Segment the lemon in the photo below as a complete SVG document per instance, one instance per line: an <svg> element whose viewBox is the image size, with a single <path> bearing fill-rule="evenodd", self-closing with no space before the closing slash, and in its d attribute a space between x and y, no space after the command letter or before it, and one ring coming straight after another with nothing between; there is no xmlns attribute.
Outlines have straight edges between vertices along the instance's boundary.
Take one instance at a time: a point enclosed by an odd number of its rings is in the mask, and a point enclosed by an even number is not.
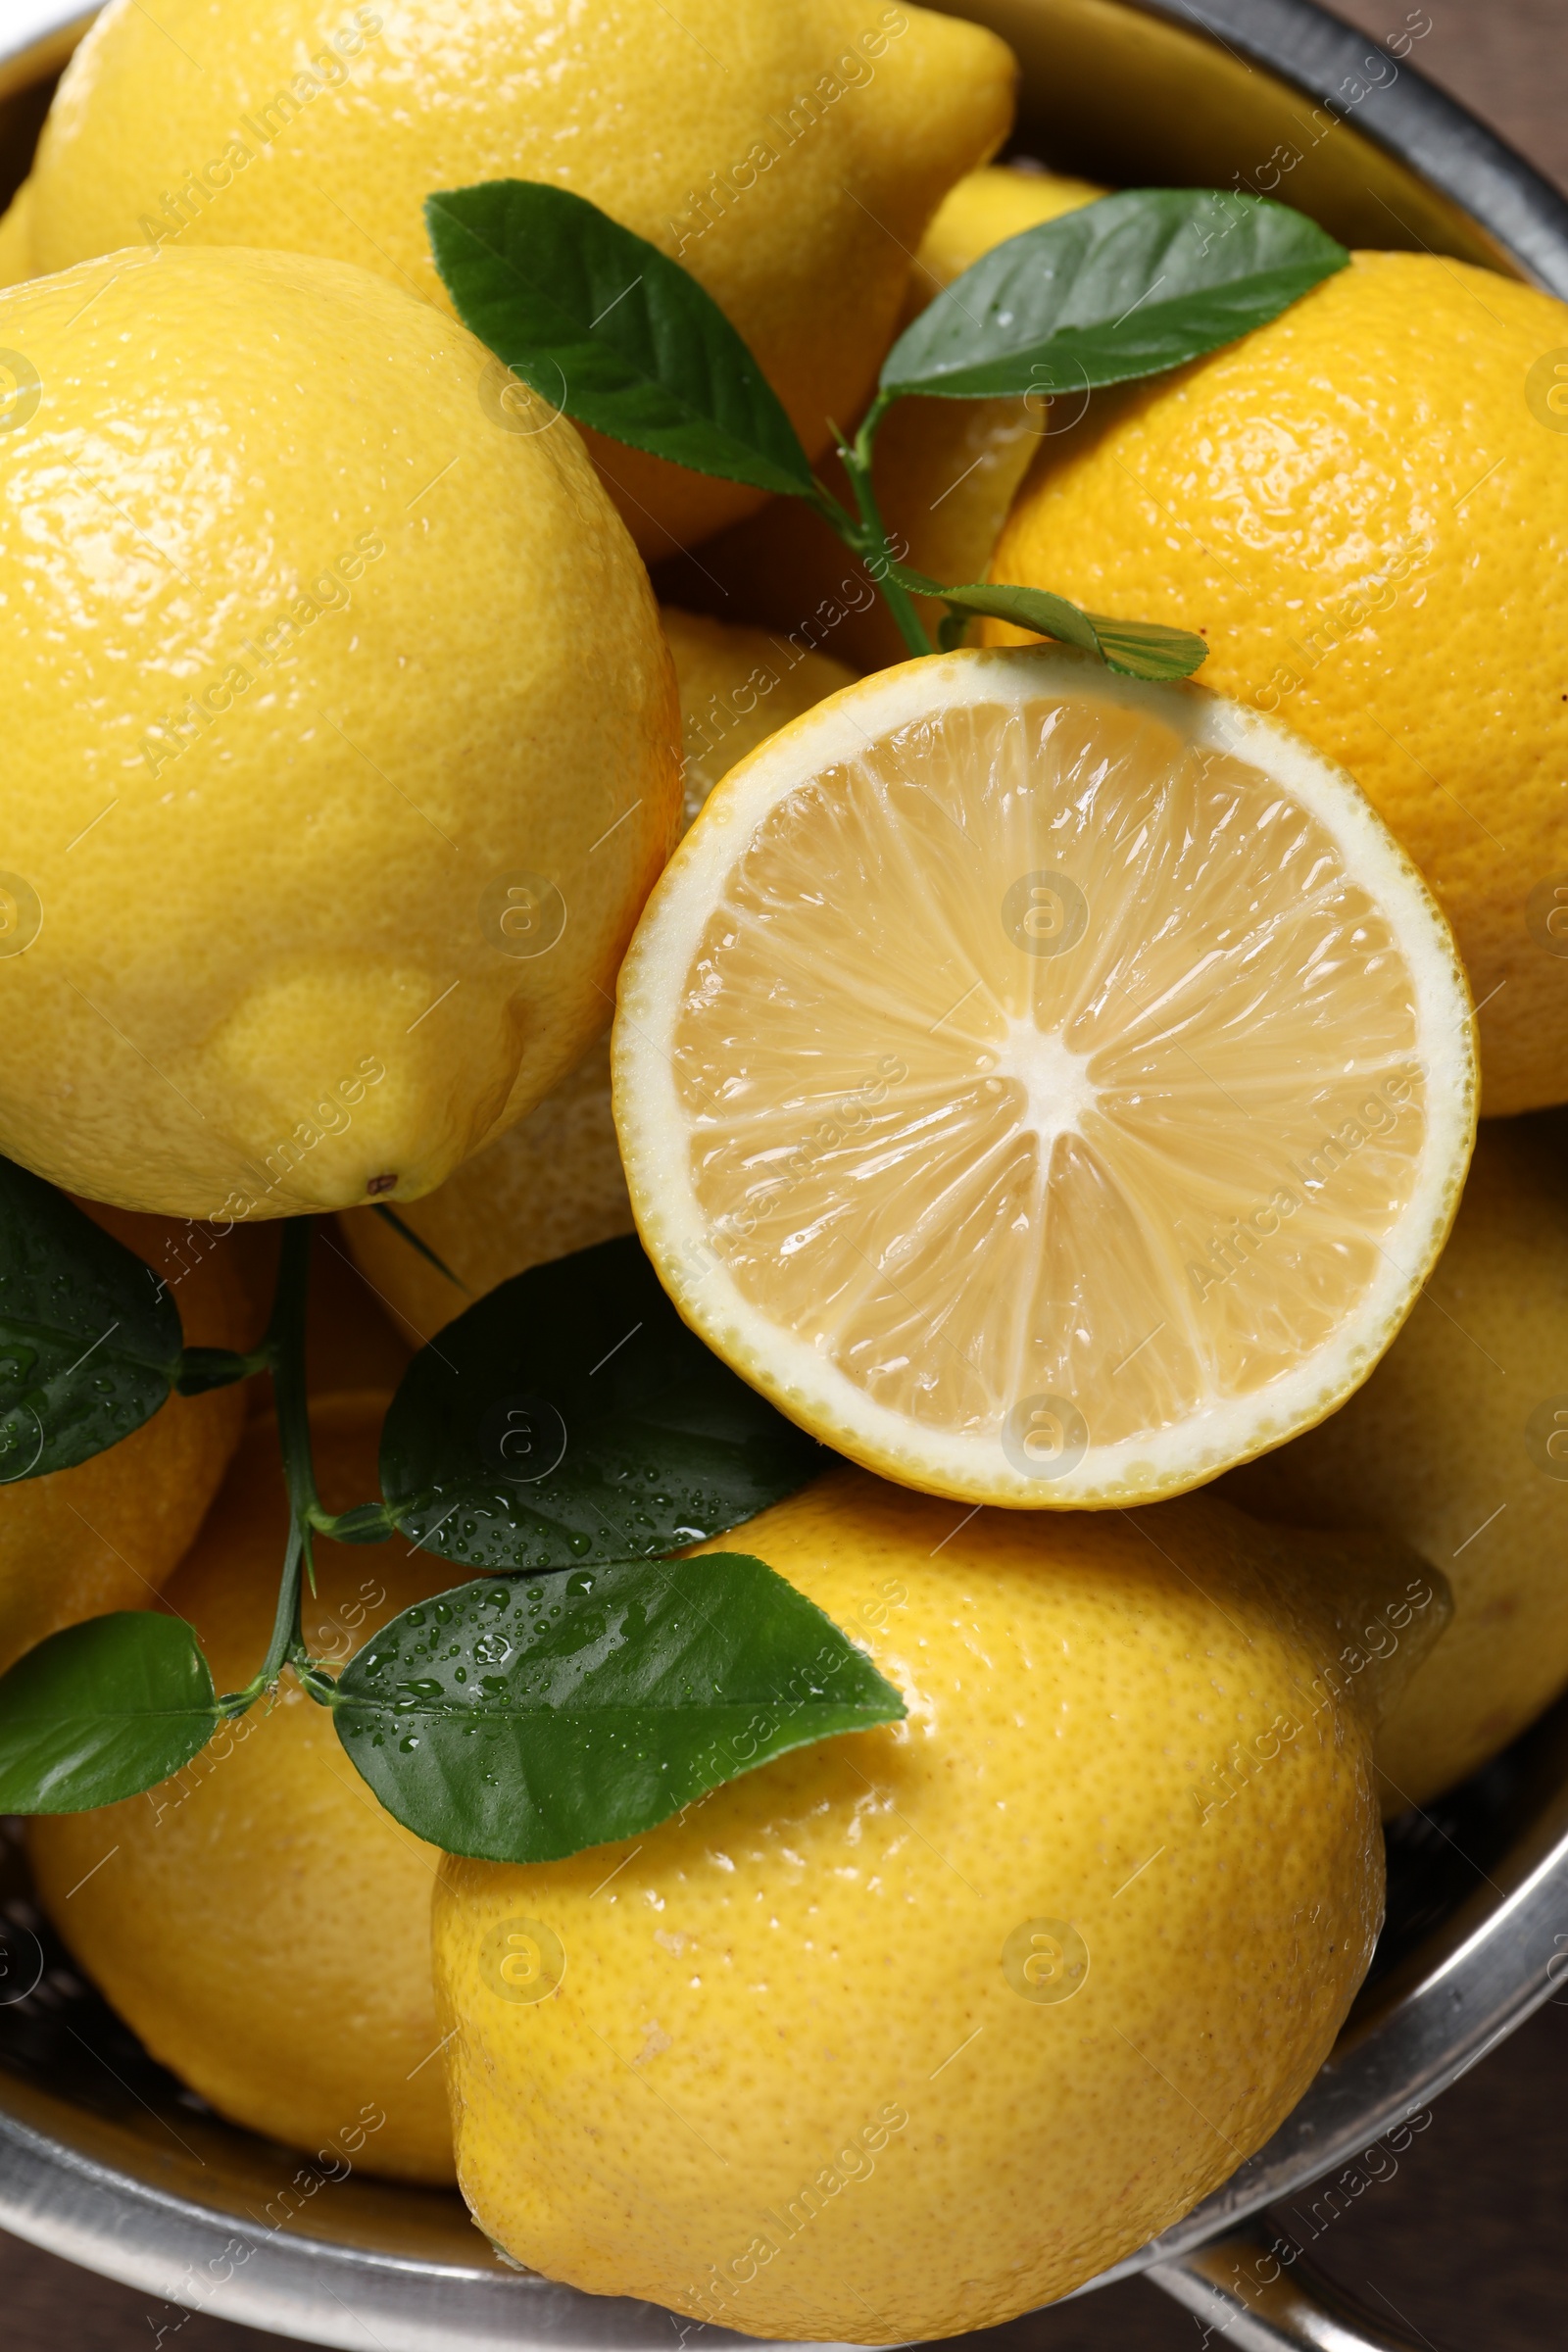
<svg viewBox="0 0 1568 2352"><path fill-rule="evenodd" d="M1403 1674L1442 1625L1442 1589L1396 1555L1349 1557L1263 1528L1206 1494L1130 1516L973 1514L842 1471L749 1523L745 1541L869 1650L906 1701L906 1722L807 1748L732 1782L640 1839L527 1868L447 1859L433 1912L436 1982L452 2069L460 2181L481 2228L519 2262L593 2292L642 2298L747 2334L881 2343L983 2328L1066 2293L1175 2220L1270 2136L1325 2057L1370 1956L1382 1910L1383 1858L1370 1772L1377 1673ZM510 1942L550 1961L518 1989L499 1969Z"/></svg>
<svg viewBox="0 0 1568 2352"><path fill-rule="evenodd" d="M953 187L933 216L919 248L905 316L910 319L935 293L945 288L996 245L1038 224L1087 205L1108 191L1100 184L1016 162L968 173Z"/></svg>
<svg viewBox="0 0 1568 2352"><path fill-rule="evenodd" d="M607 992L643 895L666 854L679 796L674 684L642 565L569 424L494 406L489 354L456 322L379 279L336 262L197 248L120 256L0 294L0 340L36 378L0 441L0 678L11 722L1 799L0 996L9 1043L0 1076L0 1149L57 1182L125 1206L227 1221L417 1196L525 1110L578 1058L603 1021Z"/></svg>
<svg viewBox="0 0 1568 2352"><path fill-rule="evenodd" d="M912 248L945 190L997 148L1010 122L1014 64L1004 43L982 28L881 0L589 0L565 21L526 0L489 0L455 12L440 0L322 11L308 0L167 0L153 21L135 0L117 0L90 30L62 82L36 157L31 240L35 268L51 270L124 246L216 243L315 252L386 274L424 299L447 300L429 255L422 207L428 194L506 177L550 181L576 190L693 271L748 341L812 452L864 400L894 324ZM662 555L760 503L760 495L596 441L594 450L644 551Z"/></svg>
<svg viewBox="0 0 1568 2352"><path fill-rule="evenodd" d="M1350 769L1419 864L1453 925L1479 1008L1485 1110L1507 1113L1568 1098L1568 867L1563 809L1568 734L1556 617L1568 534L1568 415L1556 414L1568 368L1568 305L1479 269L1428 255L1364 253L1269 325L1188 369L1126 395L1042 452L993 560L994 578L1048 586L1095 610L1201 627L1211 647L1204 682L1282 718ZM988 623L992 642L1017 634Z"/></svg>
<svg viewBox="0 0 1568 2352"><path fill-rule="evenodd" d="M246 1411L244 1388L236 1386L189 1397L172 1396L151 1418L122 1442L73 1468L0 1485L0 1672L53 1632L96 1615L150 1605L194 1537L239 1441ZM264 1328L239 1261L244 1238L83 1202L78 1204L167 1283L178 1307L186 1346L248 1349Z"/></svg>
<svg viewBox="0 0 1568 2352"><path fill-rule="evenodd" d="M1391 1809L1423 1802L1475 1771L1518 1734L1568 1683L1568 1587L1561 1568L1568 1545L1568 1203L1564 1197L1564 1121L1483 1122L1460 1208L1446 1249L1404 1329L1362 1391L1315 1430L1226 1481L1232 1499L1263 1516L1317 1526L1386 1527L1447 1574L1456 1603L1452 1634L1422 1668L1387 1723L1378 1748Z"/></svg>
<svg viewBox="0 0 1568 2352"><path fill-rule="evenodd" d="M1316 1422L1361 1381L1397 1331L1452 1217L1474 1129L1470 1014L1452 940L1414 869L1350 780L1275 724L1197 689L1140 685L1065 650L958 653L883 671L793 722L723 780L654 891L621 972L613 1051L616 1124L639 1232L681 1314L736 1369L815 1435L867 1467L934 1493L1030 1507L1103 1506L1179 1492Z"/></svg>
<svg viewBox="0 0 1568 2352"><path fill-rule="evenodd" d="M32 274L30 252L30 222L31 183L28 179L17 192L0 220L0 288L21 281Z"/></svg>
<svg viewBox="0 0 1568 2352"><path fill-rule="evenodd" d="M39 1818L31 1827L32 1865L43 1903L76 1958L150 2050L226 2117L284 2143L406 2180L450 2180L451 2143L429 1971L429 1906L438 1855L383 1813L342 1750L330 1716L286 1672L274 1699L228 1725L183 1772L145 1794L94 1812ZM275 1424L253 1424L199 1540L167 1591L167 1605L195 1625L220 1692L247 1685L267 1653L287 1525ZM446 1565L402 1544L348 1546L318 1540L318 1594L305 1597L304 1628L313 1655L342 1664L390 1616L451 1583ZM344 1509L376 1494L376 1444L386 1397L363 1395L324 1399L312 1410L318 1481L328 1508Z"/></svg>
<svg viewBox="0 0 1568 2352"><path fill-rule="evenodd" d="M723 622L665 607L661 616L674 663L681 707L684 785L682 831L690 825L713 787L729 769L782 726L855 679L856 673L842 662L760 629Z"/></svg>
<svg viewBox="0 0 1568 2352"><path fill-rule="evenodd" d="M899 402L878 430L873 470L877 497L893 543L912 566L954 585L983 580L1001 528L1043 433L1069 427L1081 416L1083 403L1068 389L1056 403L1041 395L971 402L913 398ZM864 669L906 659L907 648L882 598L837 537L800 502L782 497L707 548L690 573L695 590L713 580L738 609L822 643ZM1088 203L1104 191L1087 182L1038 171L996 166L968 175L944 199L918 250L900 324L907 324L934 295L1003 239ZM825 480L853 510L854 495L834 457L820 467ZM915 600L933 640L945 610L936 600Z"/></svg>
<svg viewBox="0 0 1568 2352"><path fill-rule="evenodd" d="M586 1056L529 1114L411 1209L405 1220L458 1279L451 1282L371 1211L344 1214L342 1234L367 1280L413 1336L422 1343L477 1297L523 1269L629 1231L634 1225L613 1126L608 1028ZM855 677L843 664L760 630L718 622L665 608L662 617L676 668L683 721L684 820L688 823L722 773L774 730Z"/></svg>

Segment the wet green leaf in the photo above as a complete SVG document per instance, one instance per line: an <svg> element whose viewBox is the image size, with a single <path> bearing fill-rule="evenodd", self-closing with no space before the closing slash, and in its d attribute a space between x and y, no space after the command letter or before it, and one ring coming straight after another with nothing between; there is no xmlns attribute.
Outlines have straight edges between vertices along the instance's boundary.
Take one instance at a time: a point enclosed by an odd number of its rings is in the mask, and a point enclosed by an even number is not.
<svg viewBox="0 0 1568 2352"><path fill-rule="evenodd" d="M900 1694L825 1614L758 1558L719 1552L682 1561L632 1561L574 1571L564 1579L481 1580L401 1613L347 1665L335 1690L335 1722L347 1753L390 1813L417 1835L453 1853L518 1862L546 1861L650 1829L712 1788L808 1742L902 1718Z"/></svg>
<svg viewBox="0 0 1568 2352"><path fill-rule="evenodd" d="M736 1526L814 1477L832 1458L719 1361L678 1317L635 1238L627 1236L536 1267L500 1286L443 1330L410 1364L387 1416L381 1449L382 1492L396 1525L427 1548L475 1569L540 1569L666 1552Z"/></svg>
<svg viewBox="0 0 1568 2352"><path fill-rule="evenodd" d="M0 1680L0 1812L19 1814L68 1813L95 1808L153 1788L192 1759L209 1740L218 1723L214 1685L191 1627L179 1619L149 1611L109 1614L55 1633L22 1658Z"/></svg>
<svg viewBox="0 0 1568 2352"><path fill-rule="evenodd" d="M54 1187L8 1160L0 1160L0 1485L79 1464L129 1435L165 1402L180 1369L182 1328L171 1292L152 1270Z"/></svg>
<svg viewBox="0 0 1568 2352"><path fill-rule="evenodd" d="M705 289L681 266L582 197L559 186L510 179L431 195L424 208L436 266L465 323L549 407L615 439L685 466L774 492L810 493L811 468L790 419L746 344Z"/></svg>
<svg viewBox="0 0 1568 2352"><path fill-rule="evenodd" d="M1196 189L1131 189L1032 227L993 248L933 300L897 341L882 367L880 385L887 393L964 398L1028 395L1058 397L1163 372L1238 338L1272 318L1349 260L1348 252L1304 216L1283 205L1240 193Z"/></svg>

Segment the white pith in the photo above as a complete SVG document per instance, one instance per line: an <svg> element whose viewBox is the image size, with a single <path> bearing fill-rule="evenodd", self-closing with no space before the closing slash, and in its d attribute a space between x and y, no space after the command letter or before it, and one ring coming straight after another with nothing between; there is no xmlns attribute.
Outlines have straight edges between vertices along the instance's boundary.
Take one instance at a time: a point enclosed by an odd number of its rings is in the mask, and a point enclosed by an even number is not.
<svg viewBox="0 0 1568 2352"><path fill-rule="evenodd" d="M1098 1092L1090 1072L1092 1056L1071 1051L1058 1030L1042 1030L1021 1018L1008 1021L1007 1035L998 1051L995 1067L998 1080L1012 1080L1021 1090L1023 1101L1020 1123L1028 1127L1039 1141L1042 1164L1048 1168L1058 1136L1083 1133L1084 1114L1098 1102Z"/></svg>

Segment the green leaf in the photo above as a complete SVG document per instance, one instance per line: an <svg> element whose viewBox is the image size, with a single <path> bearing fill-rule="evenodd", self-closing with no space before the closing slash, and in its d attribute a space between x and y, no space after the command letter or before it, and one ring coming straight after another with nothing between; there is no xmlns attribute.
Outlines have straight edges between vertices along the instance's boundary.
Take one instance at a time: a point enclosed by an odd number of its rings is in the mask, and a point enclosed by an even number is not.
<svg viewBox="0 0 1568 2352"><path fill-rule="evenodd" d="M1209 651L1202 636L1162 624L1120 620L1085 611L1047 590L1001 584L944 586L904 564L891 564L888 570L908 592L942 598L954 613L990 615L1100 656L1111 669L1144 679L1167 682L1193 674Z"/></svg>
<svg viewBox="0 0 1568 2352"><path fill-rule="evenodd" d="M0 1485L74 1466L129 1436L165 1402L180 1368L181 1325L170 1290L149 1267L47 1182L0 1158Z"/></svg>
<svg viewBox="0 0 1568 2352"><path fill-rule="evenodd" d="M1207 642L1199 634L1163 624L1119 619L1097 613L1089 613L1102 657L1111 669L1146 680L1168 682L1192 675L1208 656Z"/></svg>
<svg viewBox="0 0 1568 2352"><path fill-rule="evenodd" d="M465 323L552 408L614 439L696 470L781 493L811 494L812 471L793 426L749 348L703 287L683 268L582 197L559 186L508 179L431 195L424 210L436 266Z"/></svg>
<svg viewBox="0 0 1568 2352"><path fill-rule="evenodd" d="M154 1787L191 1760L210 1740L218 1720L214 1684L192 1629L184 1620L148 1611L108 1614L60 1631L32 1648L0 1679L0 1812L15 1814L68 1813L103 1806Z"/></svg>
<svg viewBox="0 0 1568 2352"><path fill-rule="evenodd" d="M335 1689L335 1722L346 1751L388 1811L413 1832L453 1853L514 1862L542 1862L648 1830L710 1788L805 1743L903 1718L900 1694L822 1612L758 1558L723 1552L682 1561L633 1561L572 1572L564 1581L479 1581L403 1612L349 1662Z"/></svg>
<svg viewBox="0 0 1568 2352"><path fill-rule="evenodd" d="M537 1266L502 1285L446 1327L410 1364L387 1415L381 1445L382 1493L397 1527L431 1550L474 1569L546 1569L662 1553L733 1527L807 1483L831 1458L717 1359L682 1323L632 1235Z"/></svg>
<svg viewBox="0 0 1568 2352"><path fill-rule="evenodd" d="M1134 188L1024 231L994 248L933 300L894 345L883 366L879 384L886 394L974 398L1023 394L1065 394L1148 376L1179 366L1258 327L1349 261L1346 250L1302 215L1267 199L1206 190Z"/></svg>

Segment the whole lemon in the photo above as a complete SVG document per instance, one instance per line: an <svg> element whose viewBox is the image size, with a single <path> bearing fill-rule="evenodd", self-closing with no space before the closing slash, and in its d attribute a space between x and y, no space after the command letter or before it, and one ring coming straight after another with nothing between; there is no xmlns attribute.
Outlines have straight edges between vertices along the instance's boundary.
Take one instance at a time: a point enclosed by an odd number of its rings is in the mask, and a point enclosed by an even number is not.
<svg viewBox="0 0 1568 2352"><path fill-rule="evenodd" d="M1071 395L1056 404L1033 394L1014 398L971 401L908 398L897 404L878 430L873 480L892 543L909 564L946 583L983 581L1000 529L1042 433L1075 420L1083 404ZM873 582L827 525L799 501L778 497L753 518L734 526L682 570L685 593L722 595L724 606L822 644L867 670L907 659L904 637ZM907 324L931 299L998 242L1094 200L1102 191L1089 182L1008 165L984 169L959 181L937 211L916 253L899 325ZM820 469L839 499L854 508L854 494L834 456ZM945 612L938 600L916 599L916 607L933 637Z"/></svg>
<svg viewBox="0 0 1568 2352"><path fill-rule="evenodd" d="M1560 1116L1482 1124L1454 1227L1409 1319L1366 1385L1318 1427L1226 1478L1230 1498L1263 1517L1318 1527L1386 1527L1447 1575L1455 1599L1453 1630L1413 1679L1380 1735L1379 1758L1389 1809L1421 1803L1472 1773L1511 1740L1568 1684L1568 1207L1563 1179L1568 1124Z"/></svg>
<svg viewBox="0 0 1568 2352"><path fill-rule="evenodd" d="M759 628L729 623L666 607L660 613L674 663L681 710L684 787L681 829L688 827L720 778L768 736L833 693L855 682L857 672L827 655Z"/></svg>
<svg viewBox="0 0 1568 2352"><path fill-rule="evenodd" d="M612 1120L608 1028L580 1063L524 1118L410 1210L404 1220L458 1279L450 1280L370 1210L343 1215L342 1232L358 1265L379 1298L420 1343L494 1285L529 1267L633 1229L632 1214ZM768 633L666 609L661 613L679 684L683 727L684 823L689 823L720 776L770 733L855 678L842 663Z"/></svg>
<svg viewBox="0 0 1568 2352"><path fill-rule="evenodd" d="M428 1912L438 1854L383 1813L341 1749L329 1711L310 1699L289 1670L273 1697L227 1725L183 1771L145 1794L94 1812L38 1818L31 1827L31 1857L42 1903L78 1961L151 2051L226 2117L292 2146L349 2154L362 2169L421 2181L451 2179L451 2143L430 1978ZM275 1424L253 1423L199 1540L167 1591L166 1605L194 1624L220 1692L248 1684L267 1653L287 1524ZM317 1541L318 1592L304 1601L304 1630L314 1656L342 1664L390 1616L451 1583L446 1565L402 1544L350 1546ZM320 1401L312 1410L318 1483L329 1508L371 1499L384 1396L360 1394Z"/></svg>
<svg viewBox="0 0 1568 2352"><path fill-rule="evenodd" d="M56 1182L125 1206L226 1221L418 1195L526 1109L575 1061L601 1025L630 925L668 850L679 788L674 683L642 565L568 423L495 404L489 355L460 324L378 278L337 262L199 248L123 255L0 294L0 341L31 374L0 445L0 682L10 719L0 805L0 1000L9 1044L0 1075L0 1148Z"/></svg>
<svg viewBox="0 0 1568 2352"><path fill-rule="evenodd" d="M1364 253L1267 326L1180 372L1095 407L1081 427L1042 448L995 553L993 578L1049 587L1094 610L1201 629L1210 644L1202 683L1278 715L1350 769L1424 871L1454 927L1477 1001L1485 1111L1511 1112L1568 1098L1568 862L1563 810L1568 712L1557 627L1561 568L1568 556L1568 414L1557 414L1568 371L1568 305L1483 270L1425 254ZM1012 642L1020 633L988 622L988 642Z"/></svg>
<svg viewBox="0 0 1568 2352"><path fill-rule="evenodd" d="M996 245L1040 223L1085 206L1107 192L1101 184L1045 170L1029 162L1015 162L1009 165L989 167L967 174L953 187L932 218L919 248L904 314L906 323L939 291L947 287Z"/></svg>
<svg viewBox="0 0 1568 2352"><path fill-rule="evenodd" d="M510 176L576 190L691 270L749 342L813 453L864 398L894 324L912 248L946 188L998 146L1010 122L1014 61L995 34L924 10L872 0L588 0L565 16L537 0L412 1L396 9L297 0L166 0L155 21L133 0L114 0L86 37L62 83L38 150L31 233L34 266L48 270L124 246L210 243L277 247L354 262L444 305L421 212L429 194ZM760 503L760 495L596 441L595 451L645 552L662 554Z"/></svg>
<svg viewBox="0 0 1568 2352"><path fill-rule="evenodd" d="M749 2334L880 2343L982 2328L1068 2292L1180 2216L1266 2139L1323 2061L1370 1956L1381 1914L1384 1865L1371 1774L1372 1723L1389 1687L1438 1629L1444 1598L1396 1547L1357 1556L1266 1529L1205 1494L1127 1515L970 1512L845 1471L750 1522L744 1541L873 1654L907 1705L906 1722L806 1748L731 1782L642 1838L529 1868L447 1859L433 1912L436 1984L449 2044L460 2181L481 2229L520 2262L590 2291L644 2298ZM548 1957L522 1996L500 1966L517 1936ZM1347 1642L1384 1609L1383 1667Z"/></svg>
<svg viewBox="0 0 1568 2352"><path fill-rule="evenodd" d="M246 1390L238 1385L193 1396L173 1396L123 1441L73 1468L0 1485L0 1672L53 1632L96 1615L151 1605L195 1535L238 1444L246 1413ZM240 1258L252 1239L83 1202L84 1211L145 1261L172 1293L187 1346L246 1349L259 1339L262 1325Z"/></svg>

